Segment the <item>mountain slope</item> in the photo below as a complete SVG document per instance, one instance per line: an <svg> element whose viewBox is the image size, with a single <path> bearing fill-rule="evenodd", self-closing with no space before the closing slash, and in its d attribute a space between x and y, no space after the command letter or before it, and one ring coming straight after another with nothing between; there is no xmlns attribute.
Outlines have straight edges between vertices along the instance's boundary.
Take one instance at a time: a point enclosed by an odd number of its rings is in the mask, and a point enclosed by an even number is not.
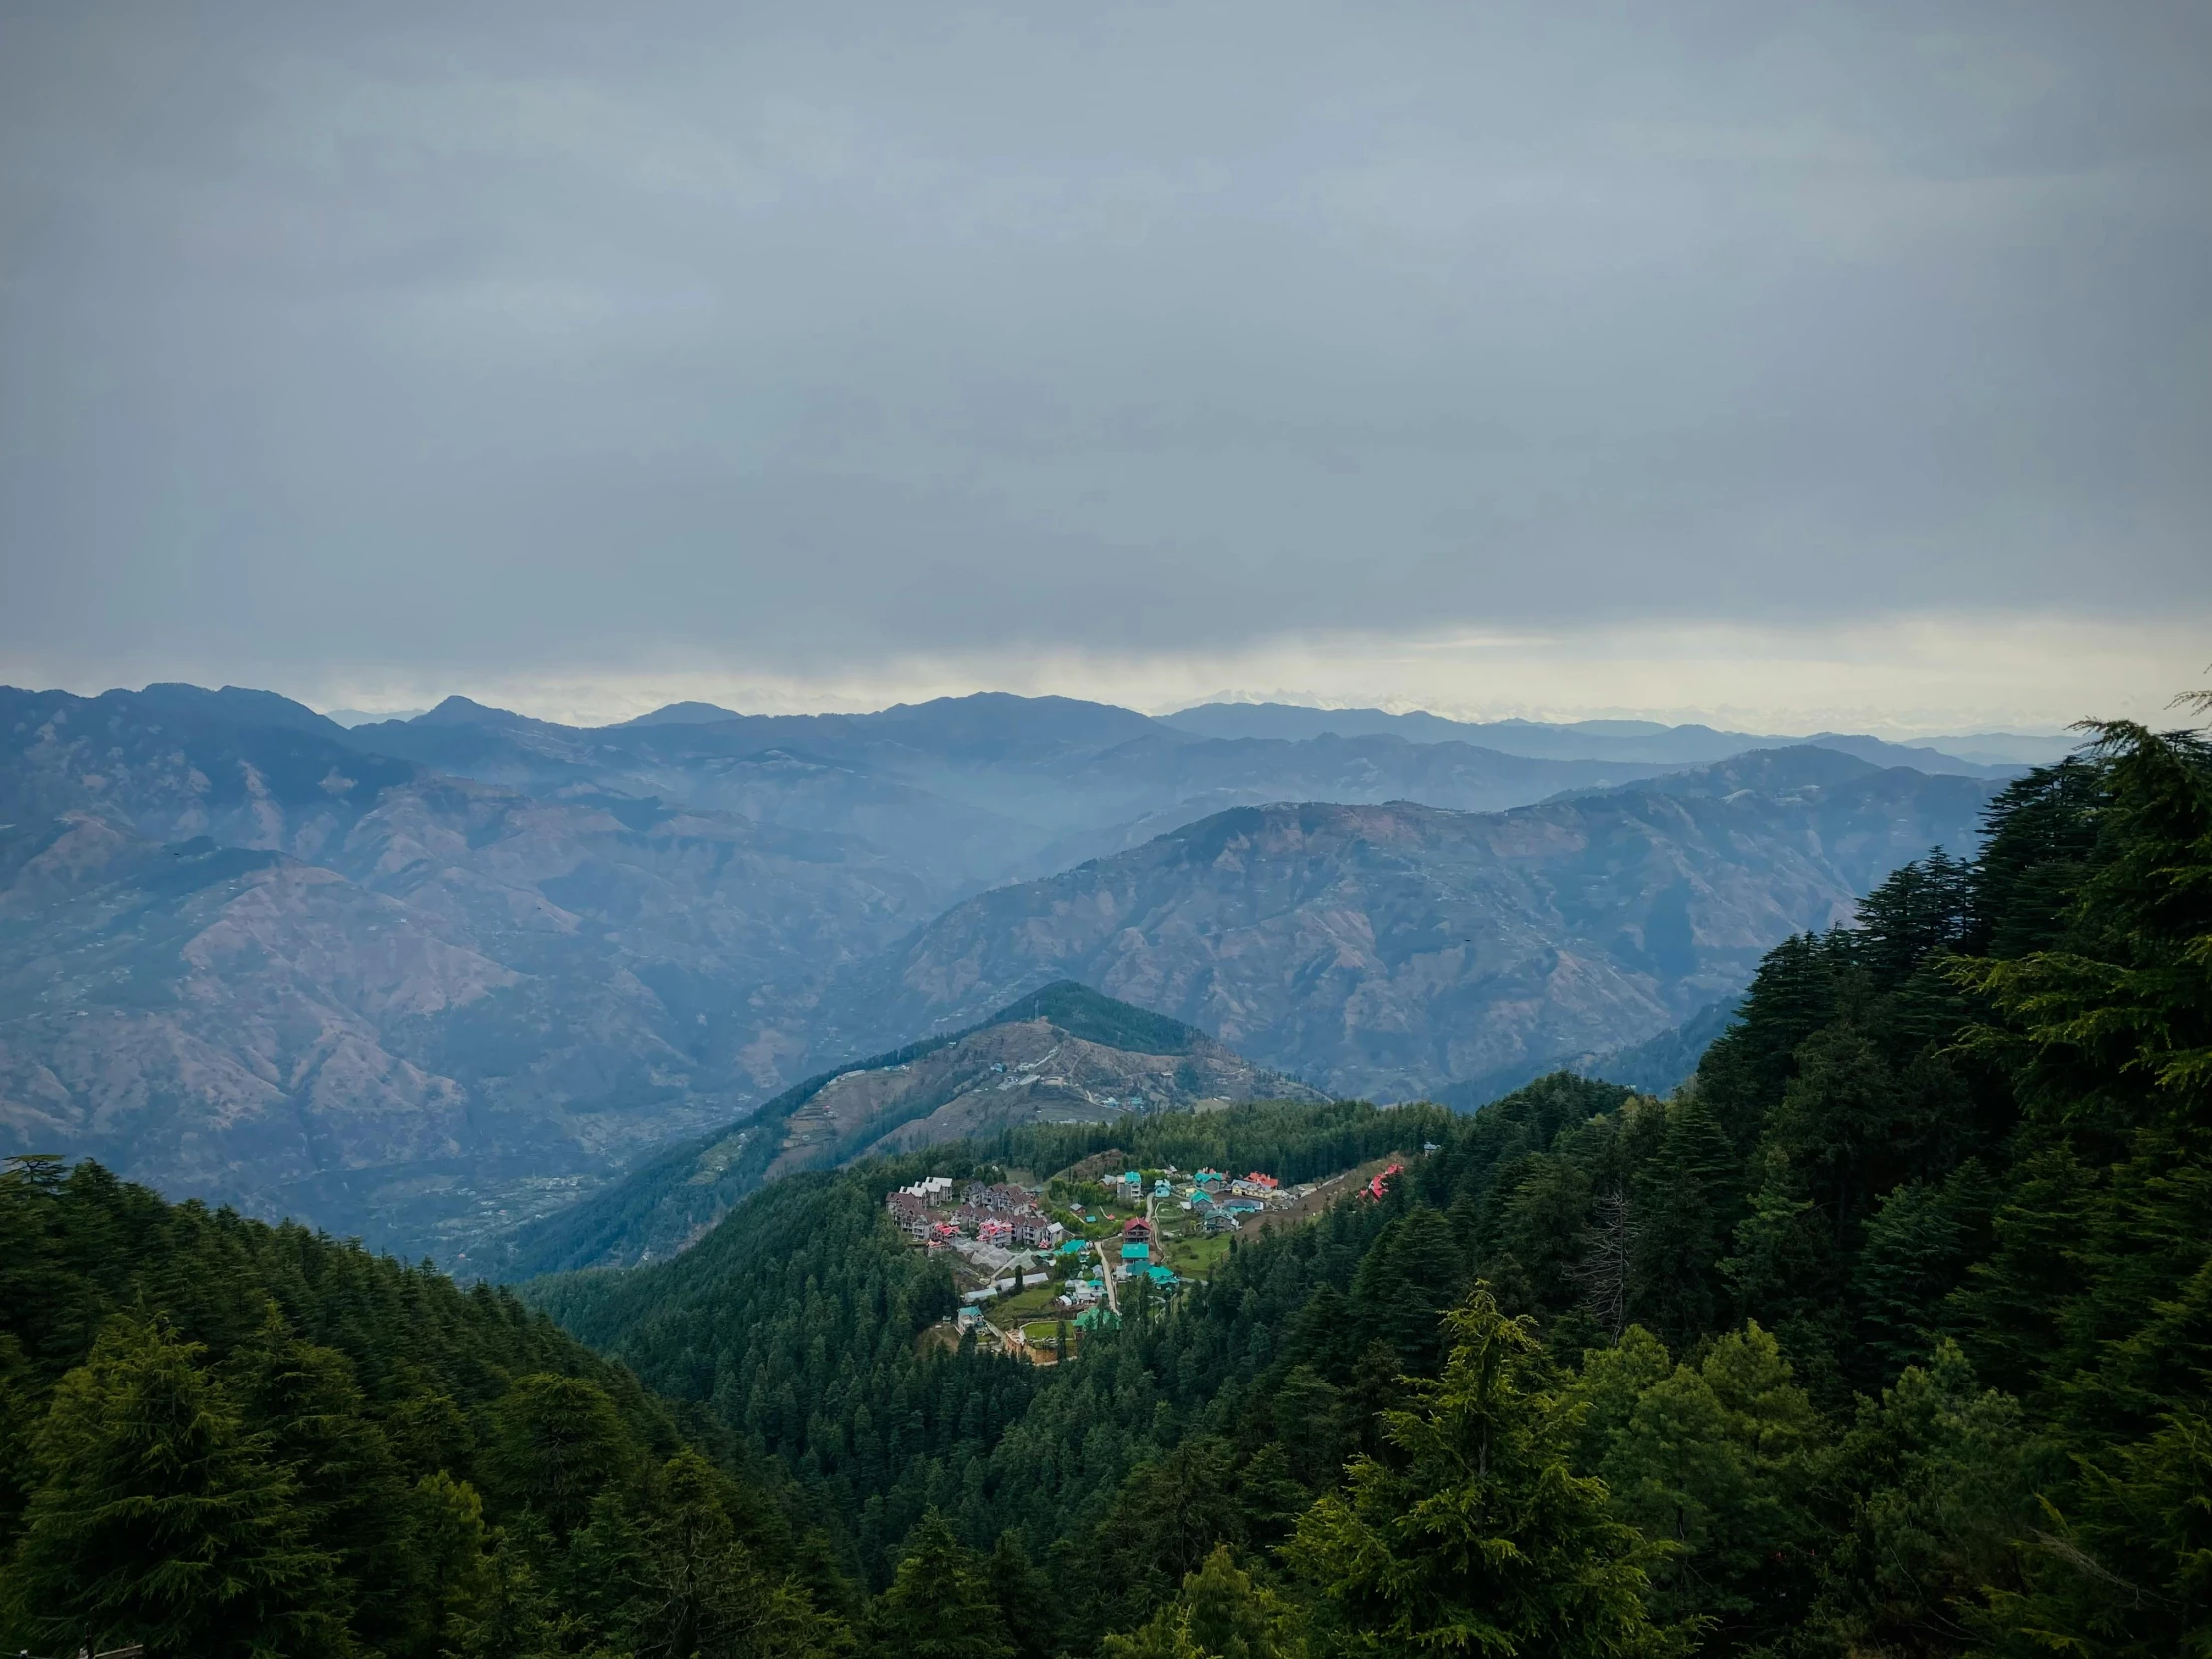
<svg viewBox="0 0 2212 1659"><path fill-rule="evenodd" d="M191 700L0 693L0 1148L92 1154L134 1178L269 1214L288 1212L416 1254L589 1188L651 1146L729 1118L794 1075L823 973L904 935L936 908L928 882L858 840L616 797L540 800L354 750L298 723L238 726Z"/></svg>
<svg viewBox="0 0 2212 1659"><path fill-rule="evenodd" d="M974 1027L951 1036L900 1048L807 1080L720 1134L672 1149L603 1194L524 1227L481 1266L511 1279L592 1266L624 1266L674 1255L758 1186L790 1174L1040 1123L1100 1122L1223 1101L1266 1099L1321 1102L1318 1091L1249 1063L1202 1031L1064 980L1024 996Z"/></svg>
<svg viewBox="0 0 2212 1659"><path fill-rule="evenodd" d="M1808 748L1760 754L1644 784L1493 814L1456 813L1413 804L1273 806L1224 812L1110 859L969 900L931 923L884 960L849 969L825 996L818 1041L869 1047L884 1033L956 1026L1036 983L1069 975L1211 1029L1252 1058L1344 1095L1414 1096L1515 1063L1636 1043L1743 987L1762 951L1793 932L1849 919L1855 899L1895 867L1934 844L1969 847L1988 787L1977 781L1875 768L1834 752Z"/></svg>
<svg viewBox="0 0 2212 1659"><path fill-rule="evenodd" d="M1627 1087L1647 1095L1664 1098L1695 1073L1705 1051L1727 1031L1743 999L1732 995L1707 1005L1681 1024L1642 1041L1610 1049L1525 1061L1473 1078L1457 1081L1435 1091L1437 1102L1462 1111L1477 1111L1544 1076L1560 1071Z"/></svg>

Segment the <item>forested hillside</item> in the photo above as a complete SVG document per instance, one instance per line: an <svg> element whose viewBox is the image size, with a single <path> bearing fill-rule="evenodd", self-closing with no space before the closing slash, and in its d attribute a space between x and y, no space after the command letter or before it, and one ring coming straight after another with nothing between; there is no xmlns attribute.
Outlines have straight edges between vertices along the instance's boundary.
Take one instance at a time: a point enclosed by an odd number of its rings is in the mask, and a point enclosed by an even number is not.
<svg viewBox="0 0 2212 1659"><path fill-rule="evenodd" d="M824 1654L848 1644L849 1591L780 1474L746 1475L726 1435L687 1432L634 1381L501 1291L474 1289L290 1226L276 1229L193 1204L173 1206L87 1162L63 1174L52 1159L10 1159L0 1192L0 1648L50 1654L144 1643L148 1655L513 1659L552 1653L723 1654L741 1630L750 1653Z"/></svg>
<svg viewBox="0 0 2212 1659"><path fill-rule="evenodd" d="M675 1256L756 1187L790 1174L1022 1126L1120 1120L1129 1107L1152 1113L1209 1100L1320 1099L1315 1090L1252 1066L1201 1031L1066 981L1026 995L975 1027L899 1048L806 1080L715 1135L673 1147L598 1195L516 1229L463 1262L486 1275L511 1281L586 1267L628 1266Z"/></svg>
<svg viewBox="0 0 2212 1659"><path fill-rule="evenodd" d="M749 1201L693 1252L666 1267L548 1282L537 1294L560 1319L791 1471L834 1519L884 1608L939 1607L930 1650L948 1654L1646 1653L2157 1655L2212 1651L2212 752L2196 738L2112 725L2089 752L2005 789L1976 862L1932 858L1900 870L1863 904L1858 927L1792 939L1765 958L1738 1020L1669 1101L1560 1075L1424 1134L1439 1144L1386 1193L1237 1249L1210 1282L1163 1306L1134 1295L1124 1324L1049 1371L972 1351L920 1359L912 1338L951 1303L950 1281L890 1232L879 1195L918 1163L792 1180ZM1299 1155L1295 1118L1278 1109L1190 1135L1268 1128L1278 1159ZM1087 1128L1060 1144L975 1148L976 1164L1089 1150ZM1391 1114L1312 1116L1316 1136L1374 1123L1392 1142Z"/></svg>

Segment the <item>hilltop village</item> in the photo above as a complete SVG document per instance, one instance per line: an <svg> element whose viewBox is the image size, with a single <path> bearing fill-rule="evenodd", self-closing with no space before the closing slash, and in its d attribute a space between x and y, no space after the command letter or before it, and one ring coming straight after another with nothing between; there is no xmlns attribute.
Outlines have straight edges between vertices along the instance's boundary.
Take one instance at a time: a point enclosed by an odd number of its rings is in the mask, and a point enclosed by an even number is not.
<svg viewBox="0 0 2212 1659"><path fill-rule="evenodd" d="M949 1256L963 1303L956 1319L933 1333L940 1341L966 1338L1050 1366L1074 1355L1084 1333L1118 1322L1130 1297L1174 1297L1191 1280L1205 1278L1227 1254L1233 1234L1271 1218L1295 1220L1350 1190L1379 1198L1398 1165L1289 1187L1262 1170L1236 1175L1213 1169L1116 1169L1120 1155L1108 1152L1051 1178L1037 1191L1013 1181L959 1181L937 1174L887 1194L886 1211L914 1248Z"/></svg>

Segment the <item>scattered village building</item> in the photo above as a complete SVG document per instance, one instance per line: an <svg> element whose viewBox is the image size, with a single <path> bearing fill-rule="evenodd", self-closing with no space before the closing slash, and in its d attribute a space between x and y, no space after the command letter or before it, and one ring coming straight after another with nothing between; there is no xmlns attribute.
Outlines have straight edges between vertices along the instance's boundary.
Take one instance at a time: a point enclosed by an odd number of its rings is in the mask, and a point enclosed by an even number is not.
<svg viewBox="0 0 2212 1659"><path fill-rule="evenodd" d="M1390 1179L1403 1172L1402 1164L1393 1163L1373 1177L1363 1190L1371 1200L1380 1200L1386 1194Z"/></svg>
<svg viewBox="0 0 2212 1659"><path fill-rule="evenodd" d="M887 1195L887 1210L895 1224L910 1237L925 1239L930 1235L933 1222L924 1201L909 1190L900 1190Z"/></svg>
<svg viewBox="0 0 2212 1659"><path fill-rule="evenodd" d="M965 1193L966 1204L971 1207L1011 1214L1034 1209L1035 1196L1017 1185L1006 1183L985 1184L977 1180L969 1184Z"/></svg>

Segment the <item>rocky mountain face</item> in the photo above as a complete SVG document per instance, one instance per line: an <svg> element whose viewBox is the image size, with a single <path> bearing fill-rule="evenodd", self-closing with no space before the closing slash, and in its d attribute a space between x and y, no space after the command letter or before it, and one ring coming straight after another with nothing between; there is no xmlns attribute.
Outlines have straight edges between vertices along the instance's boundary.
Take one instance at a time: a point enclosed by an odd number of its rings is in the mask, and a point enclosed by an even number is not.
<svg viewBox="0 0 2212 1659"><path fill-rule="evenodd" d="M1248 808L1217 814L1135 849L1051 877L986 893L955 907L878 962L855 964L825 997L821 1029L841 1043L956 1026L1040 981L1067 976L1214 1031L1246 1055L1335 1094L1407 1099L1514 1065L1640 1043L1743 987L1762 953L1789 933L1851 920L1855 900L1891 869L1936 845L1970 847L1989 784L1875 766L1820 748L1763 752L1644 784L1485 815L1405 803Z"/></svg>
<svg viewBox="0 0 2212 1659"><path fill-rule="evenodd" d="M1024 996L978 1025L944 1038L891 1051L809 1079L721 1133L676 1149L642 1168L608 1191L492 1242L467 1265L511 1279L592 1266L624 1266L675 1254L759 1185L784 1176L1039 1122L1086 1122L1260 1099L1323 1100L1317 1091L1252 1064L1202 1031L1063 980Z"/></svg>
<svg viewBox="0 0 2212 1659"><path fill-rule="evenodd" d="M621 797L544 800L357 751L303 724L253 726L159 697L3 693L0 700L0 1127L8 1145L86 1153L170 1191L299 1214L414 1251L605 1180L640 1154L782 1088L807 1045L813 995L835 964L879 951L933 913L929 883L863 841Z"/></svg>

